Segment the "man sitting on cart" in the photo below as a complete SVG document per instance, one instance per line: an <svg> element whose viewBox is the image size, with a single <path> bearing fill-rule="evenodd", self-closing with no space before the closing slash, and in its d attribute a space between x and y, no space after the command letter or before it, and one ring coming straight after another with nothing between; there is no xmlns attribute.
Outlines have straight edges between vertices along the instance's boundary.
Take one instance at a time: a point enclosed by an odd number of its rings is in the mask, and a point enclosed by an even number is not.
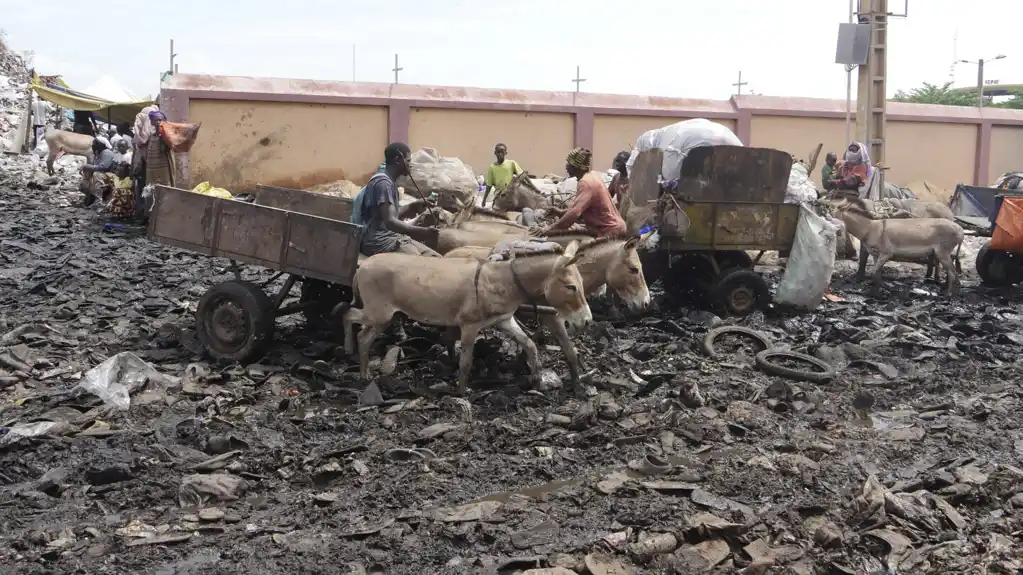
<svg viewBox="0 0 1023 575"><path fill-rule="evenodd" d="M559 220L550 226L549 230L566 230L579 221L584 225L587 231L597 238L626 234L626 224L616 208L610 194L601 177L591 170L592 151L584 148L576 148L567 156L566 169L569 176L577 179L577 191Z"/></svg>
<svg viewBox="0 0 1023 575"><path fill-rule="evenodd" d="M408 161L412 153L407 145L399 142L388 145L384 151L384 170L374 175L358 198L359 223L364 226L360 251L367 256L383 253L393 252L436 257L441 255L425 245L422 241L429 241L435 230L409 224L400 220L397 214L398 193L395 181L400 177L409 173Z"/></svg>

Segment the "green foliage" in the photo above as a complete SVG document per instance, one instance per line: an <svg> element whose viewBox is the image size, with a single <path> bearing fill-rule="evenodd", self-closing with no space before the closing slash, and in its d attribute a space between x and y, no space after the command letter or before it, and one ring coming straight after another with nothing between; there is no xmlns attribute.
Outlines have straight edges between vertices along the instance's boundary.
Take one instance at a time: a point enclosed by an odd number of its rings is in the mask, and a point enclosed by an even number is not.
<svg viewBox="0 0 1023 575"><path fill-rule="evenodd" d="M924 83L922 87L913 89L909 92L897 91L892 101L914 103L972 107L977 105L977 96L976 91L952 89L952 82L939 85ZM1007 101L995 104L985 104L986 107L990 107L1014 109L1023 109L1023 89L1010 90L1011 98Z"/></svg>
<svg viewBox="0 0 1023 575"><path fill-rule="evenodd" d="M902 102L958 106L975 106L977 102L976 93L959 91L952 89L952 83L948 82L940 86L928 83L924 83L923 87L911 90L908 94L903 91L897 92L894 100Z"/></svg>

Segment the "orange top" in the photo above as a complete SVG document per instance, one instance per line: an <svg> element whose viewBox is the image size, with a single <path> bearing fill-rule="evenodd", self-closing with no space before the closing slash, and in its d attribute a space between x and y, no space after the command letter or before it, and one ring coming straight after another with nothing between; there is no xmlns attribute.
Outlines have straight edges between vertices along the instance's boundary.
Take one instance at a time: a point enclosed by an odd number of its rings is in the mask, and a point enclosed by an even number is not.
<svg viewBox="0 0 1023 575"><path fill-rule="evenodd" d="M551 228L556 230L568 228L578 221L584 224L587 229L597 237L626 234L626 224L615 207L609 192L600 176L593 172L587 172L578 182L577 191L566 213Z"/></svg>

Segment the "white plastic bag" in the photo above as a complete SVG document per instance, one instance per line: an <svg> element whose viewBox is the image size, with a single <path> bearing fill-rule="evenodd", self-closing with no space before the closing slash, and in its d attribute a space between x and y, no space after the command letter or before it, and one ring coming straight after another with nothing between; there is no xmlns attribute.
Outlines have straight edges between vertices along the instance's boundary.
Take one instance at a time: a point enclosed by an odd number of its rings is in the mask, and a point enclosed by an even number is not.
<svg viewBox="0 0 1023 575"><path fill-rule="evenodd" d="M794 242L782 279L778 286L775 298L775 302L809 310L815 309L827 291L835 264L837 227L816 214L806 204L802 204Z"/></svg>
<svg viewBox="0 0 1023 575"><path fill-rule="evenodd" d="M478 191L477 178L471 167L455 157L442 157L434 148L424 148L413 153L410 158L411 178L403 176L398 180L397 185L404 188L407 195L417 198L416 185L425 198L436 192L439 205L450 210L458 210L458 201L465 205L471 203Z"/></svg>
<svg viewBox="0 0 1023 575"><path fill-rule="evenodd" d="M810 180L807 166L799 162L794 162L792 166L784 200L784 203L799 203L817 200L817 190L814 184Z"/></svg>
<svg viewBox="0 0 1023 575"><path fill-rule="evenodd" d="M741 142L729 128L705 119L699 118L684 121L646 132L639 137L626 165L630 171L640 152L657 148L664 150L662 163L661 178L665 181L677 180L680 176L682 162L691 150L696 147L725 145L734 146L743 146Z"/></svg>
<svg viewBox="0 0 1023 575"><path fill-rule="evenodd" d="M149 382L168 384L173 381L170 377L163 375L149 364L131 352L121 352L85 373L79 386L102 399L106 404L126 411L130 406L130 394L138 390Z"/></svg>

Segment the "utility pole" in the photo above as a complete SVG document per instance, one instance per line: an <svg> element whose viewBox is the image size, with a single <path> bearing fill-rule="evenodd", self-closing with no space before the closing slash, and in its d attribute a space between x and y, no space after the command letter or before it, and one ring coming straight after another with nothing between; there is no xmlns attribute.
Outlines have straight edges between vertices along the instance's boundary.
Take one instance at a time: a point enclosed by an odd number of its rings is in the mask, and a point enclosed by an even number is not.
<svg viewBox="0 0 1023 575"><path fill-rule="evenodd" d="M977 108L983 108L984 104L984 68L986 61L985 59L981 59L977 61L962 60L958 61L962 63L974 64L978 66L977 93L978 101ZM991 61L1003 59L1006 57L1003 53L988 60L987 61Z"/></svg>
<svg viewBox="0 0 1023 575"><path fill-rule="evenodd" d="M736 95L741 95L742 86L747 85L749 82L742 82L742 71L740 70L738 74L738 79L737 83L731 85L736 86Z"/></svg>
<svg viewBox="0 0 1023 575"><path fill-rule="evenodd" d="M399 67L398 62L398 54L395 54L395 65L392 70L394 73L394 82L396 85L399 81L399 72L403 70L403 68Z"/></svg>
<svg viewBox="0 0 1023 575"><path fill-rule="evenodd" d="M580 92L580 87L581 83L586 81L586 79L580 77L580 66L577 66L576 77L572 80L576 85L575 93Z"/></svg>
<svg viewBox="0 0 1023 575"><path fill-rule="evenodd" d="M173 73L176 71L174 60L177 55L174 51L174 40L170 38L170 58L168 72Z"/></svg>
<svg viewBox="0 0 1023 575"><path fill-rule="evenodd" d="M885 150L887 55L888 0L859 0L859 23L870 24L869 45L867 55L867 64L859 67L856 124L857 140L868 148L871 164L884 166L885 158ZM878 169L878 191L884 188L884 169Z"/></svg>

